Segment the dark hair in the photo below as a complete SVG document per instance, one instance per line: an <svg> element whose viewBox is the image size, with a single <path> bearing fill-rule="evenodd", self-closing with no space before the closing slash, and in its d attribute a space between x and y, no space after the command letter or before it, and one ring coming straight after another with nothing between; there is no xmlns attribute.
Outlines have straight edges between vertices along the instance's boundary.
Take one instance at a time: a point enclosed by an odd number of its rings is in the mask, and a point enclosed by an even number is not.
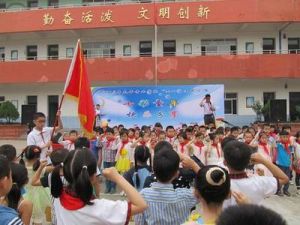
<svg viewBox="0 0 300 225"><path fill-rule="evenodd" d="M70 134L74 134L73 133L77 135L78 134L77 130L72 130L68 133Z"/></svg>
<svg viewBox="0 0 300 225"><path fill-rule="evenodd" d="M230 131L231 132L238 131L240 128L237 126L235 126L231 128Z"/></svg>
<svg viewBox="0 0 300 225"><path fill-rule="evenodd" d="M75 149L80 148L90 148L90 140L89 142L88 138L84 137L80 137L78 138L77 138L74 144L75 148Z"/></svg>
<svg viewBox="0 0 300 225"><path fill-rule="evenodd" d="M283 125L282 128L282 130L289 129L291 129L291 126L286 124L287 125Z"/></svg>
<svg viewBox="0 0 300 225"><path fill-rule="evenodd" d="M186 128L185 132L188 132L192 133L194 129L192 126L190 126Z"/></svg>
<svg viewBox="0 0 300 225"><path fill-rule="evenodd" d="M210 133L209 136L210 140L213 141L214 141L214 139L218 136L214 133Z"/></svg>
<svg viewBox="0 0 300 225"><path fill-rule="evenodd" d="M228 142L229 143L231 141L237 140L232 136L230 135L226 137L222 140L221 145L222 150Z"/></svg>
<svg viewBox="0 0 300 225"><path fill-rule="evenodd" d="M161 150L155 153L153 163L153 170L155 175L160 182L170 182L179 169L179 165L180 161L179 155L173 150L171 151L168 146L163 142L162 144L164 144L167 146L165 146L167 150Z"/></svg>
<svg viewBox="0 0 300 225"><path fill-rule="evenodd" d="M46 118L45 114L41 112L36 112L35 114L34 112L33 119L34 120L36 120L41 117L44 118Z"/></svg>
<svg viewBox="0 0 300 225"><path fill-rule="evenodd" d="M65 177L69 184L68 188L75 193L76 197L77 197L83 201L85 205L92 205L91 201L93 194L93 188L90 179L90 177L96 173L97 162L94 156L90 150L83 148L85 149L78 149L70 152L64 161L63 166L63 172ZM62 181L60 177L60 173L61 164L56 166L52 173L51 180L51 193L53 197L58 198L61 194L63 190L63 186Z"/></svg>
<svg viewBox="0 0 300 225"><path fill-rule="evenodd" d="M227 171L224 169L220 167L216 166L206 166L202 168L201 169L197 174L195 180L195 189L200 193L201 197L205 200L207 204L213 203L222 204L223 202L228 196L230 192L230 179Z"/></svg>
<svg viewBox="0 0 300 225"><path fill-rule="evenodd" d="M28 172L25 166L20 164L12 163L10 165L12 173L12 183L13 181L12 187L9 193L7 194L8 206L9 207L14 209L17 210L18 206L18 204L22 196L21 190L24 185L28 183Z"/></svg>
<svg viewBox="0 0 300 225"><path fill-rule="evenodd" d="M128 130L126 129L122 129L120 132L120 137L126 134L128 137Z"/></svg>
<svg viewBox="0 0 300 225"><path fill-rule="evenodd" d="M23 150L20 156L21 158L19 162L20 164L25 165L24 159L24 155L27 160L39 159L40 157L41 152L41 148L39 146L33 145L29 145ZM40 164L40 162L41 161L37 160L36 161L33 165L33 171L35 171L39 168ZM37 149L38 151L35 150Z"/></svg>
<svg viewBox="0 0 300 225"><path fill-rule="evenodd" d="M273 225L285 225L287 224L285 220L277 213L272 210L267 208L263 206L247 204L243 205L235 206L233 206L226 208L221 214L218 219L216 224L219 225Z"/></svg>
<svg viewBox="0 0 300 225"><path fill-rule="evenodd" d="M3 177L7 177L11 174L10 173L11 170L9 161L6 157L6 156L0 154L0 179L5 178Z"/></svg>
<svg viewBox="0 0 300 225"><path fill-rule="evenodd" d="M242 171L249 165L250 159L252 153L252 149L246 144L245 143L234 140L232 140L225 144L224 149L223 147L224 157L229 167L233 169L238 171Z"/></svg>
<svg viewBox="0 0 300 225"><path fill-rule="evenodd" d="M297 138L299 138L300 136L300 131L298 131L295 136Z"/></svg>
<svg viewBox="0 0 300 225"><path fill-rule="evenodd" d="M205 97L211 97L211 95L210 94L206 94Z"/></svg>
<svg viewBox="0 0 300 225"><path fill-rule="evenodd" d="M182 131L181 130L177 136L177 138L181 137L186 140L187 140L187 137L186 132Z"/></svg>
<svg viewBox="0 0 300 225"><path fill-rule="evenodd" d="M110 133L114 134L114 130L110 127L107 127L106 132L106 133Z"/></svg>
<svg viewBox="0 0 300 225"><path fill-rule="evenodd" d="M138 167L137 163L139 162L143 164L146 164L149 158L150 162L150 167L152 167L151 156L149 148L143 145L140 145L135 148L134 158L135 164L135 170L136 184L136 188L139 189L140 187L140 181L137 171L138 173Z"/></svg>
<svg viewBox="0 0 300 225"><path fill-rule="evenodd" d="M199 132L198 131L195 135L196 138L200 137L204 137L204 134L203 134Z"/></svg>
<svg viewBox="0 0 300 225"><path fill-rule="evenodd" d="M11 160L11 162L15 160L16 156L16 149L13 145L7 144L0 146L0 154L5 155L10 162Z"/></svg>
<svg viewBox="0 0 300 225"><path fill-rule="evenodd" d="M131 132L135 133L135 129L131 128L129 130L128 128L128 133Z"/></svg>
<svg viewBox="0 0 300 225"><path fill-rule="evenodd" d="M174 129L174 126L167 126L166 129L167 132L169 129Z"/></svg>
<svg viewBox="0 0 300 225"><path fill-rule="evenodd" d="M279 133L279 136L288 136L289 134L287 131L283 130Z"/></svg>
<svg viewBox="0 0 300 225"><path fill-rule="evenodd" d="M243 128L242 129L244 130L249 128L249 126L245 125L241 127Z"/></svg>
<svg viewBox="0 0 300 225"><path fill-rule="evenodd" d="M50 158L53 166L56 166L63 162L64 162L64 161L67 156L69 152L69 150L65 149L60 149L55 151L54 151L50 154Z"/></svg>
<svg viewBox="0 0 300 225"><path fill-rule="evenodd" d="M154 127L158 127L163 128L162 124L158 122L156 122L154 126Z"/></svg>
<svg viewBox="0 0 300 225"><path fill-rule="evenodd" d="M182 128L187 127L187 124L182 124Z"/></svg>

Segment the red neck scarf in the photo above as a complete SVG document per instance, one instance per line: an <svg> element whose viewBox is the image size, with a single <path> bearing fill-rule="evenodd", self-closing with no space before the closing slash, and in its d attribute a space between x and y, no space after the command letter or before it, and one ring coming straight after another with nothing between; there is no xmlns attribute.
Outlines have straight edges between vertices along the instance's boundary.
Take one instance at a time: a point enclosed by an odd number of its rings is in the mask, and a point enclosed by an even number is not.
<svg viewBox="0 0 300 225"><path fill-rule="evenodd" d="M122 144L120 150L124 149L125 145L130 141L126 140L128 141L122 141Z"/></svg>
<svg viewBox="0 0 300 225"><path fill-rule="evenodd" d="M145 146L146 144L146 142L144 141L140 141L140 145Z"/></svg>
<svg viewBox="0 0 300 225"><path fill-rule="evenodd" d="M248 178L247 174L245 173L247 172L242 172L244 173L233 174L229 174L230 179L241 179Z"/></svg>
<svg viewBox="0 0 300 225"><path fill-rule="evenodd" d="M172 142L174 137L175 136L171 136L167 135L167 137L169 140L169 142Z"/></svg>
<svg viewBox="0 0 300 225"><path fill-rule="evenodd" d="M112 139L107 139L107 147L111 145L111 143L116 139L114 138L110 138Z"/></svg>
<svg viewBox="0 0 300 225"><path fill-rule="evenodd" d="M300 144L300 141L297 140L296 142L299 144Z"/></svg>
<svg viewBox="0 0 300 225"><path fill-rule="evenodd" d="M270 156L270 152L268 148L267 143L265 143L259 142L259 145L263 147L264 152L269 156Z"/></svg>
<svg viewBox="0 0 300 225"><path fill-rule="evenodd" d="M185 145L189 142L188 141L184 141L186 142L180 143L180 150L183 155L184 153L184 149Z"/></svg>
<svg viewBox="0 0 300 225"><path fill-rule="evenodd" d="M284 146L284 147L288 154L289 156L291 153L291 152L289 148L289 141L285 142L281 141L281 142Z"/></svg>
<svg viewBox="0 0 300 225"><path fill-rule="evenodd" d="M214 143L212 143L212 146L216 148L218 156L219 159L221 157L221 153L219 149L219 145Z"/></svg>
<svg viewBox="0 0 300 225"><path fill-rule="evenodd" d="M63 190L62 194L60 196L60 202L63 207L68 210L78 210L84 207L85 205L83 201L80 198L76 197L75 197L70 193L67 192L69 191ZM91 198L94 199L94 197Z"/></svg>
<svg viewBox="0 0 300 225"><path fill-rule="evenodd" d="M201 151L204 146L203 142L202 141L198 141L193 144L198 147L200 149L200 153Z"/></svg>
<svg viewBox="0 0 300 225"><path fill-rule="evenodd" d="M250 141L245 141L245 144L250 145L251 141L249 142Z"/></svg>

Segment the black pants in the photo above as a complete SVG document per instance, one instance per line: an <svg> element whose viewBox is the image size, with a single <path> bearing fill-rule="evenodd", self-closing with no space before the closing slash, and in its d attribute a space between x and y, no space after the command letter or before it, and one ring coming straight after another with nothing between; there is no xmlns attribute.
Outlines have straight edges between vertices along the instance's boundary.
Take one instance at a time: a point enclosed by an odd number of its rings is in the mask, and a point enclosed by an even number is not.
<svg viewBox="0 0 300 225"><path fill-rule="evenodd" d="M215 124L215 119L214 114L207 114L205 115L204 116L204 121L205 125L211 124L211 123Z"/></svg>
<svg viewBox="0 0 300 225"><path fill-rule="evenodd" d="M297 190L300 190L300 174L298 173L296 173L295 181L297 188Z"/></svg>

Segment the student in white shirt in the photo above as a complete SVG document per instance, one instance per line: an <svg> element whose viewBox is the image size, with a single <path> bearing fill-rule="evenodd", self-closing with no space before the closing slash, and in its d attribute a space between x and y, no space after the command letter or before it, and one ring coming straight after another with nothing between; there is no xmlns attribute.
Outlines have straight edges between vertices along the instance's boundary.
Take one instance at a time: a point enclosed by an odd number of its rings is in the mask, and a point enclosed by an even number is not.
<svg viewBox="0 0 300 225"><path fill-rule="evenodd" d="M75 142L78 137L78 132L75 130L71 130L69 133L68 137L64 140L60 141L59 143L63 145L65 149L66 149L70 150L68 151L75 150Z"/></svg>
<svg viewBox="0 0 300 225"><path fill-rule="evenodd" d="M213 105L211 101L211 97L210 94L206 94L202 101L201 100L200 107L202 107L204 111L204 121L205 125L211 124L211 123L215 124L215 119L214 114L215 110L216 110L214 105Z"/></svg>
<svg viewBox="0 0 300 225"><path fill-rule="evenodd" d="M262 156L258 153L252 154L252 150L251 147L244 143L228 138L223 140L224 163L228 168L231 181L231 190L244 193L249 199L251 203L256 204L260 204L265 198L275 194L279 189L280 185L286 184L289 180L287 176L276 166L271 162ZM250 161L255 164L261 164L265 166L273 175L273 177L261 176L256 176L248 177L245 171L246 167L249 165ZM232 198L224 202L225 207L231 205L235 205L236 201Z"/></svg>
<svg viewBox="0 0 300 225"><path fill-rule="evenodd" d="M51 141L51 137L53 130L53 128L55 132L62 129L63 125L60 117L61 113L60 111L57 111L58 122L58 126L54 128L52 127L45 127L46 120L46 116L43 113L39 112L35 113L33 117L33 121L35 125L35 126L32 131L28 134L27 139L27 146L31 145L35 145L41 148L42 149L41 156L41 160L43 160L47 158L47 151L49 151L52 149L51 146L52 142Z"/></svg>
<svg viewBox="0 0 300 225"><path fill-rule="evenodd" d="M78 149L69 153L63 164L63 172L65 177L69 184L66 188L63 188L63 184L61 180L59 172L60 168L54 169L51 178L51 193L55 199L54 200L54 207L57 219L57 225L80 225L84 224L95 225L103 224L116 225L121 225L128 224L131 215L143 212L147 207L146 203L139 193L119 174L115 168L108 168L103 171L103 175L107 178L118 184L125 193L127 195L128 201L114 201L103 199L95 199L93 195L93 190L92 185L96 178L96 172L97 162L91 151L87 149Z"/></svg>

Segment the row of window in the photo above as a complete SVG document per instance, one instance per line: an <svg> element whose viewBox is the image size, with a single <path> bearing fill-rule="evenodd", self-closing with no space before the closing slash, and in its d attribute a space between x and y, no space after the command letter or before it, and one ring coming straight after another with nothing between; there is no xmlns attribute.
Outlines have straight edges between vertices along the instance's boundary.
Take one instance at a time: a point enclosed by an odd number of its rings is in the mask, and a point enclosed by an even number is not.
<svg viewBox="0 0 300 225"><path fill-rule="evenodd" d="M203 39L201 42L201 55L206 55L219 53L222 54L231 54L235 55L237 52L237 39ZM84 55L89 58L92 57L115 57L115 42L93 42L91 43L83 43ZM176 54L176 40L163 40L163 56L172 56ZM276 52L275 38L263 38L263 54L272 54ZM142 58L142 56L152 56L152 41L139 41L139 54ZM289 53L293 54L300 53L300 38L288 38L288 49ZM47 45L47 55L48 59L59 59L59 45L57 44ZM38 45L30 45L26 47L26 60L33 60L37 59L38 55ZM245 42L245 53L254 53L254 42ZM187 43L183 45L183 53L188 55L193 53L192 44ZM123 56L132 56L131 45L123 45ZM74 48L66 48L66 53L65 57L70 58L73 56ZM12 60L18 60L18 50L12 50L10 58ZM0 60L4 61L6 59L4 47L0 47Z"/></svg>

